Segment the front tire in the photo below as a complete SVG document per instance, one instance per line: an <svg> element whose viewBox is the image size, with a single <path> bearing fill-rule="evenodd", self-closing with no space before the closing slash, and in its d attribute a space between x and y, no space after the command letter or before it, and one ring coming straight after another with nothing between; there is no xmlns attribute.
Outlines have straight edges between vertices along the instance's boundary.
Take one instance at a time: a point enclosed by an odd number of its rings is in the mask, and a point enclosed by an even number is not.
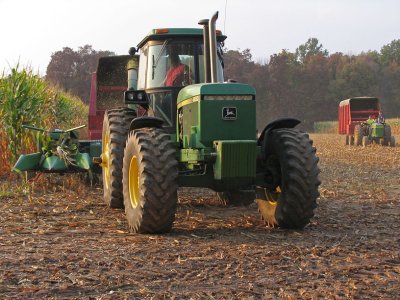
<svg viewBox="0 0 400 300"><path fill-rule="evenodd" d="M125 144L131 121L136 117L136 112L133 110L125 108L113 109L105 112L103 124L102 139L102 152L101 156L102 160L102 176L104 197L104 202L111 208L124 208L122 189L122 163Z"/></svg>
<svg viewBox="0 0 400 300"><path fill-rule="evenodd" d="M362 146L365 147L369 145L370 144L370 140L369 140L368 136L363 136L362 141Z"/></svg>
<svg viewBox="0 0 400 300"><path fill-rule="evenodd" d="M319 160L308 134L292 128L283 128L272 131L266 151L266 160L263 167L271 181L266 186L257 188L257 201L261 215L268 225L274 227L278 226L284 228L302 228L308 224L314 215L314 210L317 205L316 201L319 195L318 188L320 184L318 162Z"/></svg>
<svg viewBox="0 0 400 300"><path fill-rule="evenodd" d="M142 233L165 233L171 230L175 217L177 201L177 193L178 163L176 159L176 149L168 134L164 130L157 128L142 128L129 133L125 149L123 161L123 190L125 209L127 219L129 227L133 232Z"/></svg>

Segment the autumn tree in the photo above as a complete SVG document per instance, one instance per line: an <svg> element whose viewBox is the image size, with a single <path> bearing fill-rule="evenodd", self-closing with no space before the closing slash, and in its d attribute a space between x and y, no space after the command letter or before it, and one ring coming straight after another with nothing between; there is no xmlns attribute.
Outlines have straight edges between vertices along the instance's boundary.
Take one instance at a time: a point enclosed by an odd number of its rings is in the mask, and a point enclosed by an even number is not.
<svg viewBox="0 0 400 300"><path fill-rule="evenodd" d="M256 98L257 104L257 126L260 127L265 126L267 119L267 85L268 73L267 66L256 63L252 60L251 49L246 49L242 51L234 50L227 51L224 55L224 73L226 80L231 79L235 80L236 82L248 84L254 86L257 92Z"/></svg>
<svg viewBox="0 0 400 300"><path fill-rule="evenodd" d="M70 93L81 98L85 102L89 101L90 88L91 74L96 70L99 57L115 55L112 51L97 51L93 49L91 45L86 45L80 48L76 51L68 47L64 47L61 51L57 51L51 55L51 59L46 72L46 79L47 81L60 87Z"/></svg>
<svg viewBox="0 0 400 300"><path fill-rule="evenodd" d="M277 54L272 55L267 64L254 63L250 50L241 51L228 51L225 55L225 70L226 78L233 78L240 82L251 84L257 89L257 125L260 130L269 122L282 117L294 117L302 121L302 127L307 130L312 129L314 121L337 120L338 103L344 99L359 96L374 96L379 97L386 117L396 117L400 108L400 66L398 62L400 45L399 41L394 41L387 45L382 47L381 52L373 51L364 52L358 55L345 55L341 53L330 54L316 38L311 38L304 44L299 46L294 53L284 50Z"/></svg>
<svg viewBox="0 0 400 300"><path fill-rule="evenodd" d="M306 43L301 45L297 48L295 53L296 57L297 60L303 63L308 58L317 55L328 56L328 53L329 54L327 50L323 48L322 44L319 44L319 42L317 38L309 38Z"/></svg>
<svg viewBox="0 0 400 300"><path fill-rule="evenodd" d="M268 64L268 70L269 74L267 82L268 90L268 97L267 101L268 109L268 120L271 121L277 118L286 117L300 117L301 103L298 97L297 89L299 82L299 68L295 58L295 54L283 49L280 53L272 55Z"/></svg>
<svg viewBox="0 0 400 300"><path fill-rule="evenodd" d="M398 40L394 40L389 44L385 45L382 47L380 52L381 56L381 60L383 65L388 65L392 63L399 64L400 64L400 39L396 39Z"/></svg>
<svg viewBox="0 0 400 300"><path fill-rule="evenodd" d="M328 97L337 104L341 100L353 97L364 96L379 96L379 66L369 55L362 55L358 56L353 56L349 57L349 62L344 65L342 69L337 71L336 78L329 83L329 93Z"/></svg>

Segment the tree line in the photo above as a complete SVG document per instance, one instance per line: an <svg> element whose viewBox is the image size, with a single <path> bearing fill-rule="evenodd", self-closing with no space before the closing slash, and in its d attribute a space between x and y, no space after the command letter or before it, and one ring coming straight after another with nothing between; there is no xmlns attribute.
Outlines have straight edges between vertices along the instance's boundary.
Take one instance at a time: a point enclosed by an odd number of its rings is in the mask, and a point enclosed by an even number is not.
<svg viewBox="0 0 400 300"><path fill-rule="evenodd" d="M375 96L380 98L383 111L385 117L398 117L400 110L400 40L395 40L382 47L380 51L370 51L355 55L336 53L330 54L316 38L310 38L307 42L299 46L294 53L283 49L280 53L272 55L267 63L258 63L253 61L250 49L239 51L230 50L225 53L225 74L230 78L235 79L240 82L245 82L255 86L257 91L257 121L259 128L267 122L280 117L294 117L300 119L308 129L312 129L313 122L337 120L338 105L341 100L358 96Z"/></svg>
<svg viewBox="0 0 400 300"><path fill-rule="evenodd" d="M268 122L280 117L294 117L299 119L308 130L312 129L313 123L319 121L337 120L338 103L344 99L359 96L375 96L380 98L385 117L398 117L400 109L400 40L395 40L388 44L383 46L380 51L368 51L357 55L345 54L339 52L330 54L316 38L310 38L293 52L284 49L279 53L271 55L266 62L254 62L250 49L240 50L231 50L225 49L224 57L225 73L225 79L233 79L238 82L252 84L257 90L257 123L259 130ZM75 51L68 47L54 53L47 68L46 79L60 86L66 90L78 96L85 102L89 102L90 80L91 73L96 70L98 57L115 54L111 51L96 51L88 44Z"/></svg>

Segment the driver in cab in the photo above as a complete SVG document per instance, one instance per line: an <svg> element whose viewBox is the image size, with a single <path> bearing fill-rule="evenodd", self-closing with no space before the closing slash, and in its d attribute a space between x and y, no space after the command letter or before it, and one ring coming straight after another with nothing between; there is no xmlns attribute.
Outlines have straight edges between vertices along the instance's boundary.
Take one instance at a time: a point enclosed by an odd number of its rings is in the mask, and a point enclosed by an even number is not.
<svg viewBox="0 0 400 300"><path fill-rule="evenodd" d="M164 86L183 86L191 84L191 79L189 67L186 65L181 63L179 55L176 52L172 51L169 56L170 66L169 70L167 72L166 76L164 80Z"/></svg>

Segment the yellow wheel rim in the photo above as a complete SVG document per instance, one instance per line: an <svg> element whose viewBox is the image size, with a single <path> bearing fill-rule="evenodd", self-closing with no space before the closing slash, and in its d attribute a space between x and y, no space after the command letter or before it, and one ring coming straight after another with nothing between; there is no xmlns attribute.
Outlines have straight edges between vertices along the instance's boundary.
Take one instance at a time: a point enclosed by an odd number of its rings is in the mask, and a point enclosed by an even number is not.
<svg viewBox="0 0 400 300"><path fill-rule="evenodd" d="M105 189L109 189L110 185L110 157L109 140L109 136L108 132L105 132L103 137L102 146L102 152L101 157L102 163L101 163L103 170L103 175L104 173L103 179L103 183L105 187Z"/></svg>
<svg viewBox="0 0 400 300"><path fill-rule="evenodd" d="M258 208L262 217L266 223L268 227L275 227L279 225L276 219L275 215L279 197L281 193L281 190L279 186L278 186L274 192L272 192L265 190L265 198L267 199L256 199L257 205L258 203Z"/></svg>
<svg viewBox="0 0 400 300"><path fill-rule="evenodd" d="M139 182L140 178L139 173L138 161L136 156L133 156L130 162L129 169L129 183L128 181L129 187L129 193L131 204L133 208L137 207L137 206L139 202Z"/></svg>

